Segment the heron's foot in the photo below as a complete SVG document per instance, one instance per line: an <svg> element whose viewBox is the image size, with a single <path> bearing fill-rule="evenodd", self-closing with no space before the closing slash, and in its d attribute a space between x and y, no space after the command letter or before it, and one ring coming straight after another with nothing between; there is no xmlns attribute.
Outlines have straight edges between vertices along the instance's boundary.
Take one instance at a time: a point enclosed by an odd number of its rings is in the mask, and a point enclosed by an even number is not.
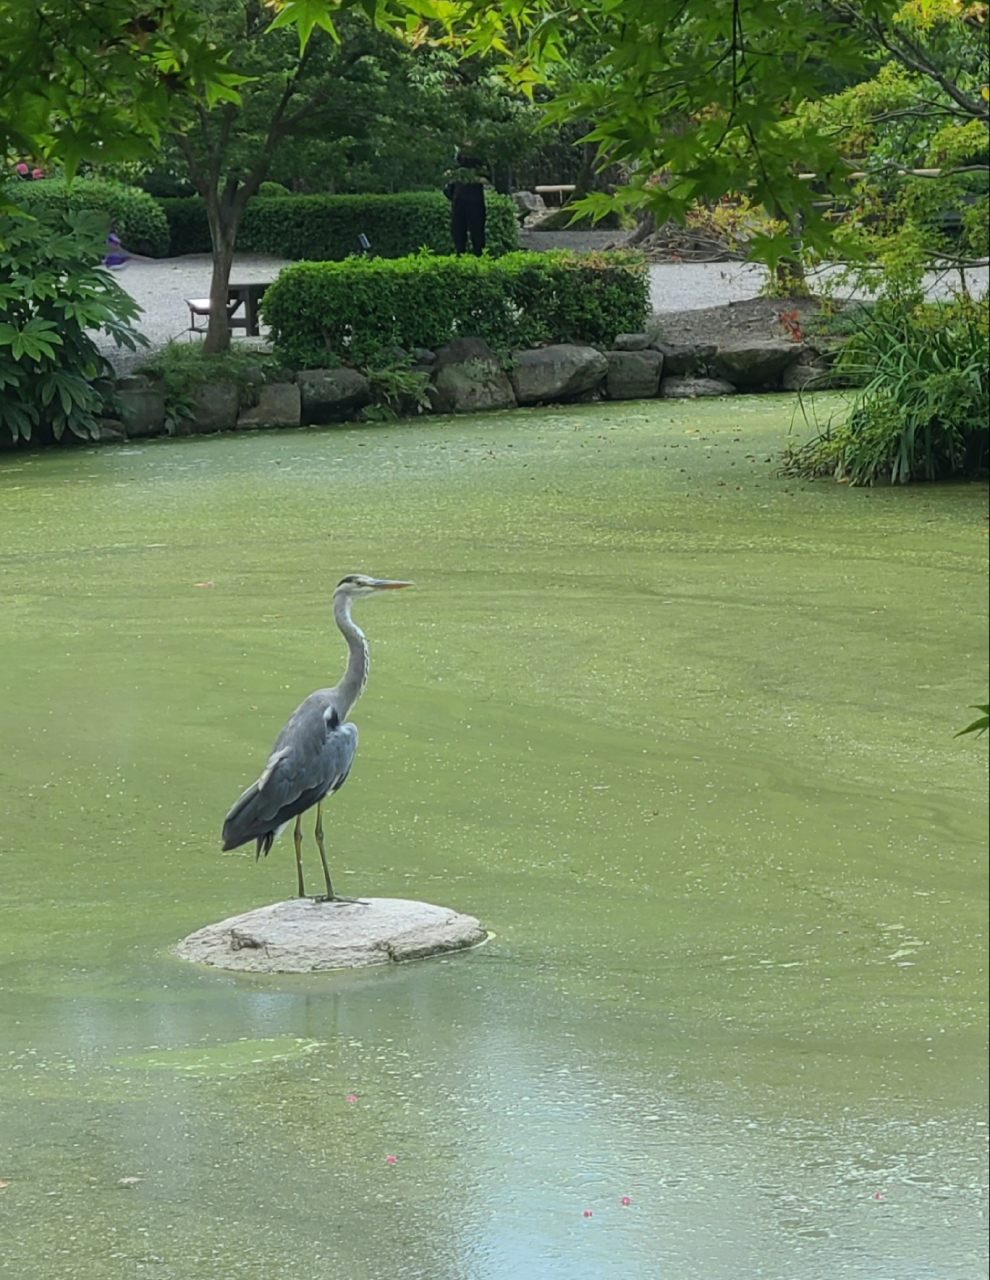
<svg viewBox="0 0 990 1280"><path fill-rule="evenodd" d="M352 898L344 897L336 895L318 895L311 900L320 903L350 905L369 905L368 901Z"/></svg>

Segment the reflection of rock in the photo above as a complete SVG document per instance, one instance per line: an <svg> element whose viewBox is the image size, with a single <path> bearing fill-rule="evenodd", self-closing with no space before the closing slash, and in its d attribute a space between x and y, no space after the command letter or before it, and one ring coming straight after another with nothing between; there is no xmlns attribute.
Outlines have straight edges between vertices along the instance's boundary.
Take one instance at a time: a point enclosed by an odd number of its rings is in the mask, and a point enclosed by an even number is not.
<svg viewBox="0 0 990 1280"><path fill-rule="evenodd" d="M663 363L663 355L657 350L616 350L607 352L608 368L606 387L608 397L613 400L653 398L657 395Z"/></svg>
<svg viewBox="0 0 990 1280"><path fill-rule="evenodd" d="M417 901L386 898L368 898L355 903L329 903L297 898L268 906L204 927L185 938L175 950L181 958L226 969L260 972L300 972L359 967L427 957L477 945L487 939L487 932L476 919L443 907Z"/></svg>
<svg viewBox="0 0 990 1280"><path fill-rule="evenodd" d="M528 404L574 400L597 391L608 372L608 362L605 356L595 348L571 344L558 344L531 350L513 352L512 382L520 404Z"/></svg>
<svg viewBox="0 0 990 1280"><path fill-rule="evenodd" d="M720 346L711 364L711 371L716 377L728 379L736 386L746 388L767 387L779 384L780 377L786 368L797 361L802 351L800 344L787 341L766 340L741 342Z"/></svg>
<svg viewBox="0 0 990 1280"><path fill-rule="evenodd" d="M433 411L443 413L466 413L513 408L516 402L509 379L494 353L483 339L476 337L465 337L454 340L440 349L431 368L432 385L428 390Z"/></svg>
<svg viewBox="0 0 990 1280"><path fill-rule="evenodd" d="M671 377L660 380L660 396L664 398L704 398L731 395L736 394L736 388L729 382L719 379L696 377Z"/></svg>

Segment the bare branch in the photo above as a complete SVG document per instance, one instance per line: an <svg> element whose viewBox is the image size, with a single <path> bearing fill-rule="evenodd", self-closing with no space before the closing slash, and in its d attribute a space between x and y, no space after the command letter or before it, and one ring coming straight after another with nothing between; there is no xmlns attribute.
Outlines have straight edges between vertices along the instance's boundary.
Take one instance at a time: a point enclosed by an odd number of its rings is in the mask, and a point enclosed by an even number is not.
<svg viewBox="0 0 990 1280"><path fill-rule="evenodd" d="M891 36L878 17L874 17L869 24L872 31L883 47L905 67L936 82L968 117L981 120L985 126L990 124L987 105L980 99L968 96L951 80L936 68L921 50L906 35Z"/></svg>

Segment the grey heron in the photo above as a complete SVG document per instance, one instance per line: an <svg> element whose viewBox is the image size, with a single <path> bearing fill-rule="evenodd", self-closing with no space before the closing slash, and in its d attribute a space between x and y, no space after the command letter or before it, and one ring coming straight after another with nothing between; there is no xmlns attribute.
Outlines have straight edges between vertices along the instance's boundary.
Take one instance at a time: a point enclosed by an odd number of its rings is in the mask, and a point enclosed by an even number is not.
<svg viewBox="0 0 990 1280"><path fill-rule="evenodd" d="M364 634L351 618L352 603L383 591L409 587L411 582L378 579L354 573L341 579L333 594L333 616L350 649L345 673L335 687L316 690L295 710L277 737L262 774L238 799L226 816L222 832L222 850L232 850L254 839L256 843L256 859L267 854L276 838L295 817L294 835L299 897L305 897L302 863L302 814L316 805L315 836L325 876L327 902L341 901L333 891L323 839L322 802L345 783L358 745L358 730L346 718L366 686L370 657Z"/></svg>

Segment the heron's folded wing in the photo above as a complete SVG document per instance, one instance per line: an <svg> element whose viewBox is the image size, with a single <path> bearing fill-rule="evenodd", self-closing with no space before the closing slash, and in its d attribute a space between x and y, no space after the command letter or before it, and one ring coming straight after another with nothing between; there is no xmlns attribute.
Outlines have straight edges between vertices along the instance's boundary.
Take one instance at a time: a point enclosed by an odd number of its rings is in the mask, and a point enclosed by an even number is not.
<svg viewBox="0 0 990 1280"><path fill-rule="evenodd" d="M223 847L229 849L273 832L342 786L350 770L358 740L357 729L352 723L340 724L335 711L330 708L318 710L308 701L298 710L280 735L261 775L243 794L228 813L223 829Z"/></svg>
<svg viewBox="0 0 990 1280"><path fill-rule="evenodd" d="M325 777L327 781L324 795L328 795L339 789L346 780L351 768L358 744L358 732L356 726L351 723L340 724L335 711L327 713L327 730L324 751Z"/></svg>

